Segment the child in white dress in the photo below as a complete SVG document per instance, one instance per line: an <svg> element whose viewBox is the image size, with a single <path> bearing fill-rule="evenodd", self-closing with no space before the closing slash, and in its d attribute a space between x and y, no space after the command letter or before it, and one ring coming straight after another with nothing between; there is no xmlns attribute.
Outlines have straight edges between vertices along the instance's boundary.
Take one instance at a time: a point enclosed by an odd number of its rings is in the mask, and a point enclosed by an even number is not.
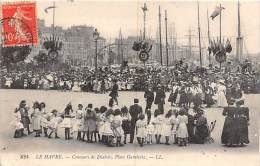
<svg viewBox="0 0 260 166"><path fill-rule="evenodd" d="M114 136L116 139L116 145L117 147L122 146L124 145L122 144L121 143L121 137L123 136L124 132L122 128L122 120L121 113L120 109L115 109L114 114L114 118L111 124L111 126Z"/></svg>
<svg viewBox="0 0 260 166"><path fill-rule="evenodd" d="M48 129L47 123L48 125L48 119L45 118L48 116L45 116L49 113L46 111L46 104L43 102L41 102L40 104L41 114L42 112L41 124L41 128L42 128L44 132L44 136L47 137L48 137L47 131Z"/></svg>
<svg viewBox="0 0 260 166"><path fill-rule="evenodd" d="M57 116L57 112L59 111L55 110L52 110L51 112L53 115L50 120L49 124L48 128L49 126L49 130L51 130L50 135L49 133L48 138L51 138L52 134L55 133L55 139L58 139L59 138L57 134L58 126L62 121L62 118Z"/></svg>
<svg viewBox="0 0 260 166"><path fill-rule="evenodd" d="M152 124L154 120L154 117L151 117L150 121L147 126L147 144L152 144L152 138L154 134L155 129L154 131L154 125Z"/></svg>
<svg viewBox="0 0 260 166"><path fill-rule="evenodd" d="M36 134L35 137L40 137L41 129L41 123L42 115L40 107L40 104L36 101L35 103L34 101L33 107L33 111L31 115L32 121L32 126L33 130Z"/></svg>
<svg viewBox="0 0 260 166"><path fill-rule="evenodd" d="M100 127L100 123L101 119L100 118L101 114L100 109L96 107L95 109L94 107L94 110L96 114L96 130L94 132L94 136L95 142L97 142L97 138L98 138L98 142L101 142L101 138L99 132Z"/></svg>
<svg viewBox="0 0 260 166"><path fill-rule="evenodd" d="M169 110L167 114L165 116L162 127L162 135L165 136L165 141L166 139L165 145L170 145L169 142L170 137L172 133L173 123L174 116L173 115L172 110Z"/></svg>
<svg viewBox="0 0 260 166"><path fill-rule="evenodd" d="M144 114L140 114L139 116L139 120L137 120L136 125L136 135L138 142L141 147L143 147L145 136L146 138L147 132L146 130L147 126L147 119L146 121L145 116Z"/></svg>
<svg viewBox="0 0 260 166"><path fill-rule="evenodd" d="M103 106L101 106L100 109L100 113L101 114L97 115L97 125L99 133L99 134L101 137L101 142L104 143L105 143L104 127L105 119L106 121L106 115L107 107Z"/></svg>
<svg viewBox="0 0 260 166"><path fill-rule="evenodd" d="M14 120L11 122L11 126L13 126L15 130L14 137L15 138L19 138L23 136L23 132L24 128L23 124L21 122L21 115L19 111L19 109L15 109L13 116L14 116Z"/></svg>
<svg viewBox="0 0 260 166"><path fill-rule="evenodd" d="M179 112L179 115L177 117L177 130L176 134L178 139L178 142L179 146L186 146L187 144L188 133L187 126L186 126L188 123L188 118L185 114L185 109L181 109Z"/></svg>
<svg viewBox="0 0 260 166"><path fill-rule="evenodd" d="M83 114L84 114L83 110L83 106L82 104L78 104L78 108L75 113L75 117L73 127L73 132L77 132L77 140L79 140L80 142L81 138L81 133L83 129L83 121L84 123Z"/></svg>
<svg viewBox="0 0 260 166"><path fill-rule="evenodd" d="M174 144L178 144L178 138L177 140L176 132L178 124L177 115L178 117L178 110L176 109L174 109L173 112L172 124L173 124L172 130L172 134L174 139Z"/></svg>
<svg viewBox="0 0 260 166"><path fill-rule="evenodd" d="M156 143L159 144L160 144L161 135L162 129L163 117L160 111L161 110L156 109L154 113L154 119L152 123L154 126L154 132L156 140Z"/></svg>

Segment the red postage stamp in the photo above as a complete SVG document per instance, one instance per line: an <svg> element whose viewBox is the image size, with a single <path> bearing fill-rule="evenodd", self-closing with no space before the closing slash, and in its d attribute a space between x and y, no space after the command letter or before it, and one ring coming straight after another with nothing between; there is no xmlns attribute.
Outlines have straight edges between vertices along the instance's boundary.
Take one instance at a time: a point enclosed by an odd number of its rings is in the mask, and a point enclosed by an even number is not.
<svg viewBox="0 0 260 166"><path fill-rule="evenodd" d="M38 36L36 18L37 20L36 13L36 3L26 2L18 2L14 3L10 3L4 4L2 6L2 33L4 38L3 42L3 46L5 47L10 46L19 46L30 45L34 45L38 44Z"/></svg>

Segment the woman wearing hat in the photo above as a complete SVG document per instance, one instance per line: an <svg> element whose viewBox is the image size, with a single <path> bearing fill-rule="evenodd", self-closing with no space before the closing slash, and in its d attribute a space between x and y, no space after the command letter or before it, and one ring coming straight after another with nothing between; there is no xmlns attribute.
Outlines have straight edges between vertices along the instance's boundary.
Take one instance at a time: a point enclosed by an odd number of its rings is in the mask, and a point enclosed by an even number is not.
<svg viewBox="0 0 260 166"><path fill-rule="evenodd" d="M207 122L207 118L204 116L204 112L203 110L199 108L195 116L195 127L194 140L193 138L194 143L200 144L204 144L206 140L206 139L209 135L209 131Z"/></svg>
<svg viewBox="0 0 260 166"><path fill-rule="evenodd" d="M224 107L228 106L227 100L226 97L226 87L224 81L225 80L219 80L219 84L217 86L217 91L216 96L217 106L220 107Z"/></svg>
<svg viewBox="0 0 260 166"><path fill-rule="evenodd" d="M117 83L117 80L116 79L112 81L114 82L114 83L111 91L109 95L116 103L118 106L118 99L117 99L118 97L118 93L119 87Z"/></svg>
<svg viewBox="0 0 260 166"><path fill-rule="evenodd" d="M222 133L221 139L221 143L226 145L227 146L231 147L235 145L243 145L244 143L248 144L249 143L248 134L248 129L249 113L249 109L246 107L241 107L241 106L243 103L243 101L238 101L237 103L236 101L236 106L233 106L225 107L223 111L223 115L226 116ZM231 99L231 104L234 104L235 102L234 98L232 101Z"/></svg>
<svg viewBox="0 0 260 166"><path fill-rule="evenodd" d="M157 104L158 106L159 112L160 110L162 115L164 112L165 97L166 97L163 87L159 84L158 85L158 90L156 91L156 95L155 99L154 104Z"/></svg>
<svg viewBox="0 0 260 166"><path fill-rule="evenodd" d="M237 138L239 138L238 141L238 145L239 143L242 147L245 144L249 144L248 132L249 118L249 108L244 106L244 100L241 100L236 102L236 107L238 114L238 116L237 117L239 122L238 127L238 131Z"/></svg>

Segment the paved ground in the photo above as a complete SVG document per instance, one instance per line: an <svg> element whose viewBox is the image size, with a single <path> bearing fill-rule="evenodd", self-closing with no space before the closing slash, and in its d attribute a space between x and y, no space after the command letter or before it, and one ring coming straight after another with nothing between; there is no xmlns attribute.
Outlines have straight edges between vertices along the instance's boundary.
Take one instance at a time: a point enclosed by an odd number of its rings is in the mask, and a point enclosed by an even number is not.
<svg viewBox="0 0 260 166"><path fill-rule="evenodd" d="M48 139L43 137L35 138L33 136L29 136L19 139L12 138L13 134L13 131L10 125L12 118L12 113L22 99L26 99L30 107L35 100L45 102L47 106L47 110L55 109L62 111L68 102L72 103L74 107L81 102L85 106L89 103L93 103L94 107L108 104L108 94L104 95L82 92L64 92L54 91L32 90L0 90L0 138L1 152L6 154L21 153L57 152L76 153L95 153L104 152L113 153L117 152L122 153L155 153L165 154L167 158L170 154L171 159L182 160L187 157L197 158L196 162L202 158L214 163L212 157L216 159L223 159L227 156L238 156L234 163L231 158L227 158L227 162L230 159L233 163L228 165L236 165L237 161L240 164L245 163L253 166L258 162L257 158L259 146L259 125L260 95L246 95L246 105L248 105L250 109L250 118L249 135L250 143L248 146L241 148L228 148L221 145L220 142L221 133L224 121L224 117L222 115L222 109L216 108L210 108L205 111L209 122L216 119L217 121L215 129L211 135L215 139L215 143L200 145L190 144L186 147L182 148L174 145L169 146L163 145L147 145L141 148L136 144L132 145L128 145L118 148L111 148L105 147L99 144L89 144L72 140L68 141L64 139L63 129L59 129L59 135L62 139ZM133 103L133 98L140 98L140 104L144 105L143 92L119 92L119 107L124 105L128 106ZM166 110L170 108L170 106L167 102L166 106ZM240 155L248 157L239 157Z"/></svg>

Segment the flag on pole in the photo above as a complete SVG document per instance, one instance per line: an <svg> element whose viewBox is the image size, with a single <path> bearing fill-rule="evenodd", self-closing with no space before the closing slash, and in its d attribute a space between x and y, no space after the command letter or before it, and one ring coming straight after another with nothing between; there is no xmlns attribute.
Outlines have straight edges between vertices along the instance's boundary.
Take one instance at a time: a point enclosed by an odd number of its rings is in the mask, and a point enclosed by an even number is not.
<svg viewBox="0 0 260 166"><path fill-rule="evenodd" d="M48 10L51 9L56 8L56 6L50 6L44 9L44 10L47 14L48 12Z"/></svg>
<svg viewBox="0 0 260 166"><path fill-rule="evenodd" d="M225 8L221 6L217 6L213 12L210 17L211 17L213 21L215 17L219 15L222 10L225 9Z"/></svg>

